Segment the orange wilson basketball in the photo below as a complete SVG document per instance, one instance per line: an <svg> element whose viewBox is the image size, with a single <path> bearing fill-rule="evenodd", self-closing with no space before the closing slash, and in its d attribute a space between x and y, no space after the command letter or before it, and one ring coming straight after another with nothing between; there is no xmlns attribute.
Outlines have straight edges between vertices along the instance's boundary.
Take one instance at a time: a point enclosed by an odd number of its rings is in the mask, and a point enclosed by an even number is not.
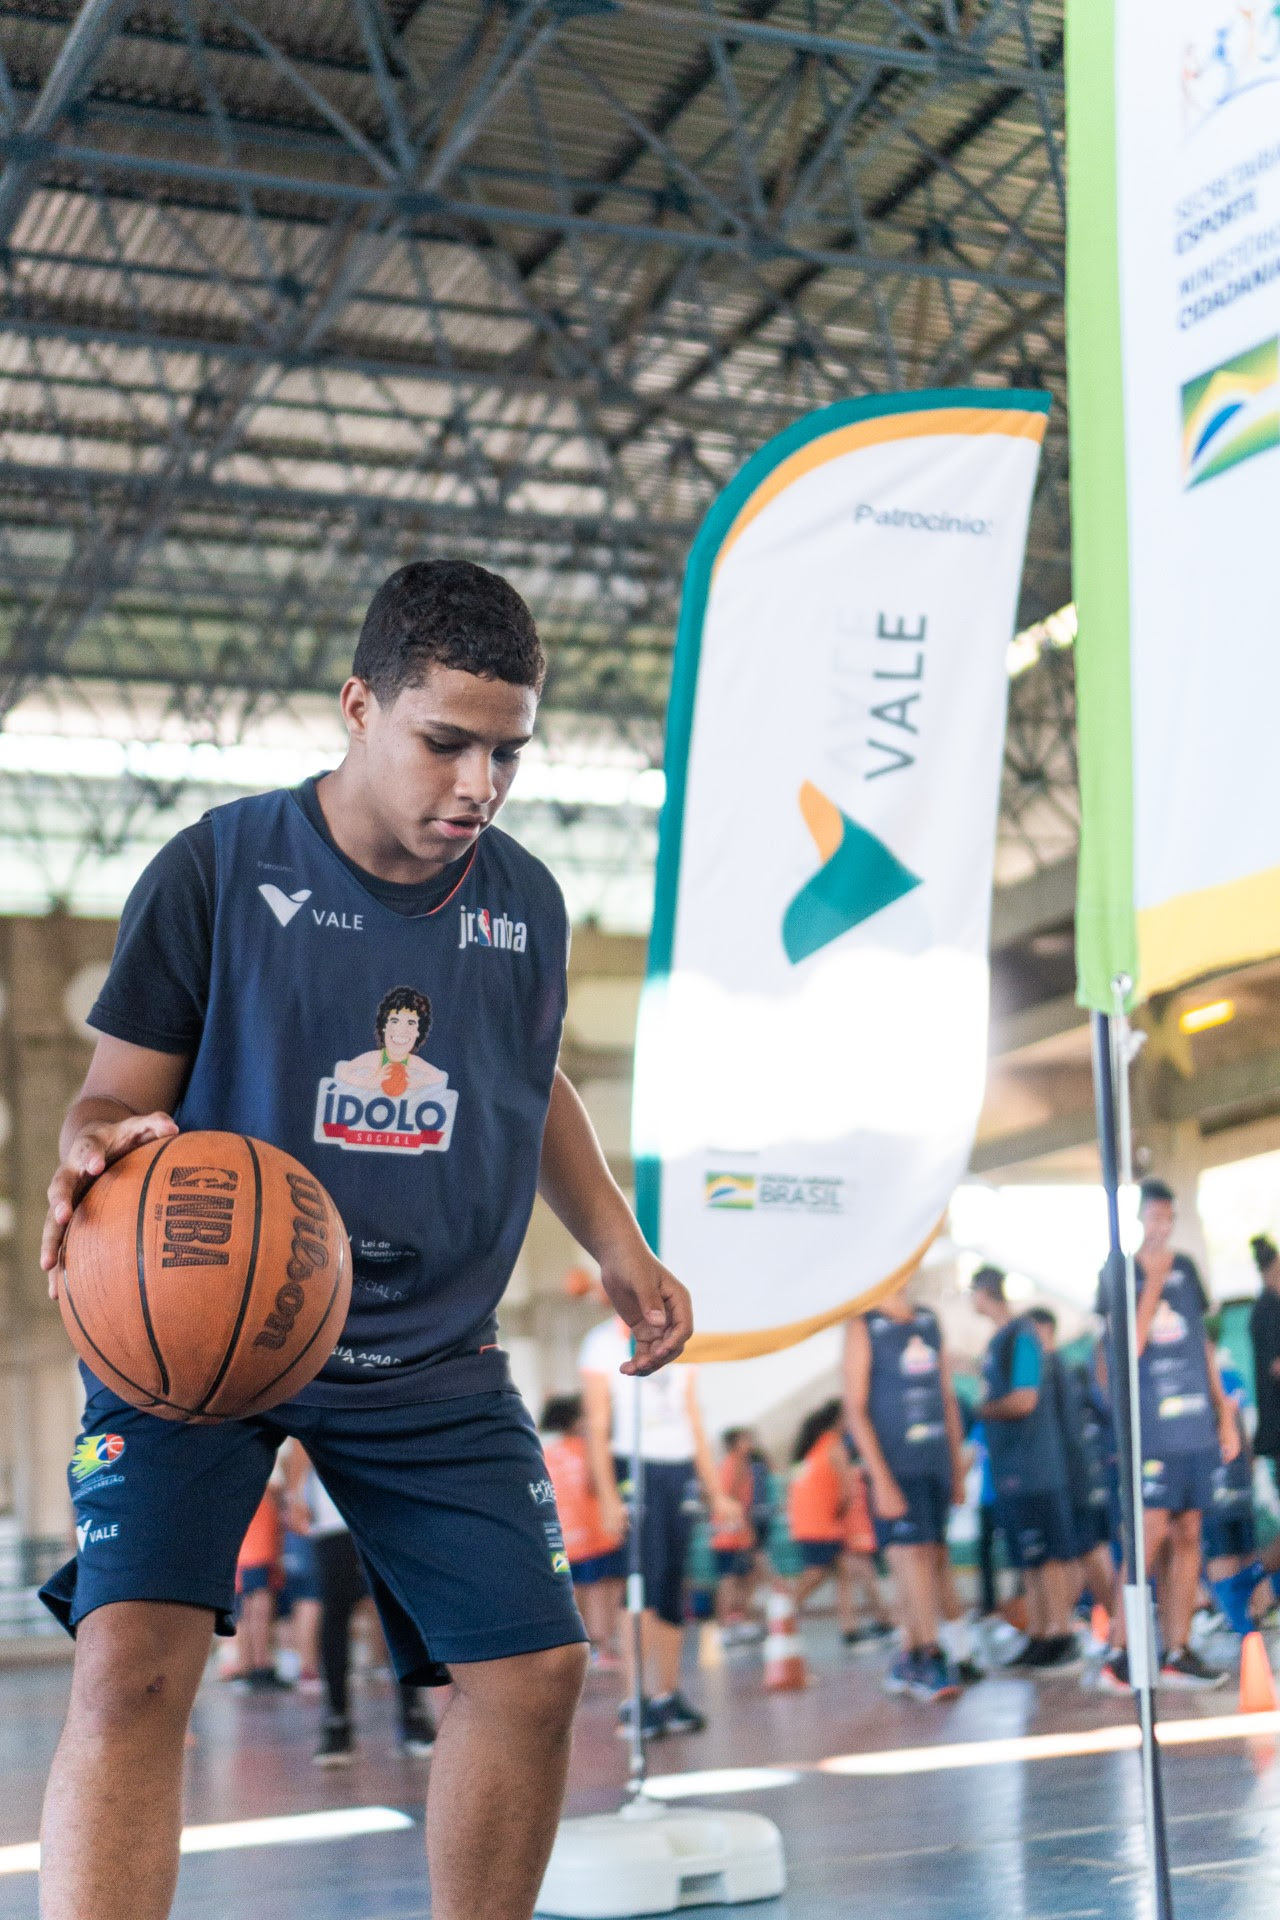
<svg viewBox="0 0 1280 1920"><path fill-rule="evenodd" d="M348 1237L332 1201L315 1176L280 1149L240 1135L211 1131L186 1133L137 1148L109 1167L87 1192L68 1226L58 1287L62 1316L73 1344L94 1373L130 1404L167 1419L208 1423L260 1413L300 1391L328 1361L345 1321L352 1287Z"/></svg>

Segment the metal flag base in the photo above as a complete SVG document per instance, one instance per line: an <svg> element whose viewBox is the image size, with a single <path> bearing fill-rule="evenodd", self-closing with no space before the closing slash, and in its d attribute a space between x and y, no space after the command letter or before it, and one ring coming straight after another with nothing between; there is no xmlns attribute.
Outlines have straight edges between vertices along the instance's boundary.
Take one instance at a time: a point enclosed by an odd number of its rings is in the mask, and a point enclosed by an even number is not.
<svg viewBox="0 0 1280 1920"><path fill-rule="evenodd" d="M646 1768L643 1625L645 1597L640 1545L643 1496L640 1380L635 1381L631 1472L632 1490L628 1547L627 1607L632 1651L629 1800L619 1812L561 1822L534 1913L560 1920L630 1920L702 1906L731 1905L778 1897L787 1885L782 1840L778 1828L763 1815L684 1808L675 1813L645 1792Z"/></svg>

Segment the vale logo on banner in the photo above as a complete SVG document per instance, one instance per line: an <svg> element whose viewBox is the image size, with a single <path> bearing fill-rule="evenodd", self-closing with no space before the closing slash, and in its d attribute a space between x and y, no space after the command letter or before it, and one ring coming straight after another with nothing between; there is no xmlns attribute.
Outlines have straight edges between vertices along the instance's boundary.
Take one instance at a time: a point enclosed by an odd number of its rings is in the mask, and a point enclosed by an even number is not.
<svg viewBox="0 0 1280 1920"><path fill-rule="evenodd" d="M783 943L791 964L798 964L922 884L920 877L912 873L877 836L851 819L812 783L806 781L800 790L799 805L822 862L817 872L799 891L786 909L782 924Z"/></svg>

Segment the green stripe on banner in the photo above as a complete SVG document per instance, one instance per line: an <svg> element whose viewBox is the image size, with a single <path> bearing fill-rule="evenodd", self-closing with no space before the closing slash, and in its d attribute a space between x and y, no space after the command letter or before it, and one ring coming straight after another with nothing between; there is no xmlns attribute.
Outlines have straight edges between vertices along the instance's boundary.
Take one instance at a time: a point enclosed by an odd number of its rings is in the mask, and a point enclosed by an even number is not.
<svg viewBox="0 0 1280 1920"><path fill-rule="evenodd" d="M1066 15L1066 113L1068 157L1067 320L1074 593L1080 625L1075 650L1081 808L1081 833L1076 934L1079 1002L1111 1012L1113 979L1122 974L1137 980L1138 964L1133 877L1133 788L1124 389L1117 214L1115 0L1068 0Z"/></svg>
<svg viewBox="0 0 1280 1920"><path fill-rule="evenodd" d="M1048 413L1052 397L1041 390L944 388L839 401L803 417L758 450L709 509L692 546L687 565L675 647L667 719L665 756L666 796L662 812L656 868L654 916L648 952L646 987L663 980L670 973L678 898L687 775L705 613L717 556L743 507L773 471L800 448L835 431L867 420L941 409L963 408ZM651 1156L635 1157L635 1205L637 1219L651 1247L660 1252L661 1163Z"/></svg>

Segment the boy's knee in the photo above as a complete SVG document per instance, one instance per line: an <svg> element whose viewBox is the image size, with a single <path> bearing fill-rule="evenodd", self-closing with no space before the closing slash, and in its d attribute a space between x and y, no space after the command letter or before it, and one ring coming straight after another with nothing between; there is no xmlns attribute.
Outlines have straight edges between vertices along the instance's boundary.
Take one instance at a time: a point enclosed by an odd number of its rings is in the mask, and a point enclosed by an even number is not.
<svg viewBox="0 0 1280 1920"><path fill-rule="evenodd" d="M82 1737L108 1739L124 1737L154 1738L184 1730L207 1657L213 1617L196 1609L138 1602L101 1608L81 1623L77 1638L70 1716Z"/></svg>

